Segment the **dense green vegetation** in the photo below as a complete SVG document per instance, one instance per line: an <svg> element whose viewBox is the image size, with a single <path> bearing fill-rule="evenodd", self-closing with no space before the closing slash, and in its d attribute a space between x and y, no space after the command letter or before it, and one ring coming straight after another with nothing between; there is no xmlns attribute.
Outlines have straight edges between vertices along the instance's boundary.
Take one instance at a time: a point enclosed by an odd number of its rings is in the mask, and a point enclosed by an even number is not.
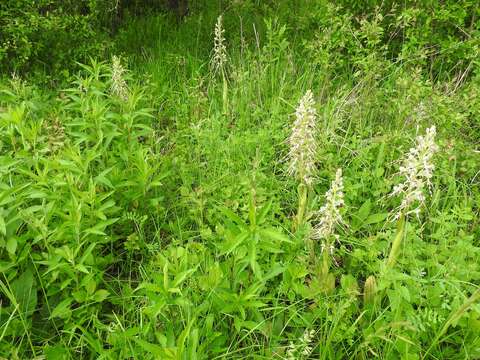
<svg viewBox="0 0 480 360"><path fill-rule="evenodd" d="M480 359L480 60L480 7L477 1L299 1L191 1L188 15L180 18L151 2L148 12L141 1L121 2L126 11L112 32L109 1L66 2L18 0L0 4L0 61L4 74L0 87L0 359L373 359Z"/></svg>

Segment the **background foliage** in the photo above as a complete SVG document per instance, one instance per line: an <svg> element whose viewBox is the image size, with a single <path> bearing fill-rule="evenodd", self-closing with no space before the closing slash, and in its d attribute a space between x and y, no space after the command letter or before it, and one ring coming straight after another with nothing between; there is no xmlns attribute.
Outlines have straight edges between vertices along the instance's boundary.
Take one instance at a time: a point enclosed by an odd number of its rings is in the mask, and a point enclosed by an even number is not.
<svg viewBox="0 0 480 360"><path fill-rule="evenodd" d="M104 56L114 45L110 36L121 24L125 17L144 15L153 11L166 10L169 4L167 0L83 0L79 1L71 0L13 0L0 3L0 66L2 71L9 72L15 71L23 74L34 71L46 72L51 78L56 79L60 76L67 77L70 70L76 68L75 62L86 62L91 57Z"/></svg>

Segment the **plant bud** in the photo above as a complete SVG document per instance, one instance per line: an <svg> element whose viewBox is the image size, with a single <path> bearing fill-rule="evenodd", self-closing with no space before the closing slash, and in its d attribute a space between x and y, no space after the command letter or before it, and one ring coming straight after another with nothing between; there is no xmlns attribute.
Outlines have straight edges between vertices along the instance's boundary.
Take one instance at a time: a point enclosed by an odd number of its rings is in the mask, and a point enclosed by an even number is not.
<svg viewBox="0 0 480 360"><path fill-rule="evenodd" d="M364 286L364 304L371 304L374 302L377 289L376 278L372 275L366 279Z"/></svg>

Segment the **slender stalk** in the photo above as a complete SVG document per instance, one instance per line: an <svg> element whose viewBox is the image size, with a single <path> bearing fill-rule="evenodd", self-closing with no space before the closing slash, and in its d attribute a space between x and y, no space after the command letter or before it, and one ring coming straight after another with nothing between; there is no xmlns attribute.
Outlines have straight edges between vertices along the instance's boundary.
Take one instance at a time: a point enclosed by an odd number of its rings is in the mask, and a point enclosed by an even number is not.
<svg viewBox="0 0 480 360"><path fill-rule="evenodd" d="M223 112L225 116L228 116L228 87L227 80L225 75L225 71L222 69L223 88L222 94L223 108Z"/></svg>
<svg viewBox="0 0 480 360"><path fill-rule="evenodd" d="M330 244L327 242L324 247L322 253L322 275L325 276L329 273L330 264L330 260L329 253Z"/></svg>
<svg viewBox="0 0 480 360"><path fill-rule="evenodd" d="M297 215L296 220L295 226L296 228L297 229L301 228L304 222L308 199L308 188L306 184L302 182L298 187L298 198L299 198Z"/></svg>
<svg viewBox="0 0 480 360"><path fill-rule="evenodd" d="M389 256L387 260L387 267L389 267L390 268L394 266L398 258L402 242L403 237L404 239L405 233L406 224L405 215L401 214L398 220L397 225L397 231L394 239L392 245Z"/></svg>

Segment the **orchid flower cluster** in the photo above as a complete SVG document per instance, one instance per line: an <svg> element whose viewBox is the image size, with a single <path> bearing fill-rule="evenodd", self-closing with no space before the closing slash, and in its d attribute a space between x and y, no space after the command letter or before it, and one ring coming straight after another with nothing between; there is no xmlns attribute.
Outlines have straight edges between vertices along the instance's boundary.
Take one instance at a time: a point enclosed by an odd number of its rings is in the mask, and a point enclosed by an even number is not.
<svg viewBox="0 0 480 360"><path fill-rule="evenodd" d="M126 82L124 78L125 70L121 63L120 59L114 55L112 59L112 76L111 81L112 79L111 92L116 96L117 96L124 101L127 101L129 96L128 87Z"/></svg>
<svg viewBox="0 0 480 360"><path fill-rule="evenodd" d="M340 209L344 204L343 182L342 171L343 170L339 169L336 172L336 178L332 181L330 189L327 191L325 196L326 200L325 204L320 209L317 213L318 222L313 230L312 238L318 240L328 240L333 234L338 240L338 235L335 235L335 230L336 226L344 224Z"/></svg>
<svg viewBox="0 0 480 360"><path fill-rule="evenodd" d="M223 27L223 18L221 14L217 20L214 31L214 42L213 55L211 61L211 68L214 75L219 72L223 72L225 65L227 61L227 55L224 34L225 31Z"/></svg>
<svg viewBox="0 0 480 360"><path fill-rule="evenodd" d="M306 358L311 355L313 349L311 345L315 332L314 330L309 330L307 329L299 340L297 344L290 342L286 352L287 357L285 358L288 360L294 360Z"/></svg>
<svg viewBox="0 0 480 360"><path fill-rule="evenodd" d="M295 113L296 119L294 123L292 132L288 140L289 146L289 164L288 173L296 177L301 182L308 186L312 185L314 178L314 174L316 170L315 160L317 149L317 145L315 137L316 127L316 116L315 103L312 92L309 89L300 101Z"/></svg>
<svg viewBox="0 0 480 360"><path fill-rule="evenodd" d="M411 148L403 161L402 165L399 169L400 175L406 179L403 182L395 186L390 196L403 195L402 201L394 216L396 220L402 215L406 216L412 213L419 216L420 210L425 201L425 196L424 192L425 188L431 189L431 181L435 167L432 160L434 155L439 149L435 142L436 130L435 125L426 130L425 135L416 136L416 146Z"/></svg>

